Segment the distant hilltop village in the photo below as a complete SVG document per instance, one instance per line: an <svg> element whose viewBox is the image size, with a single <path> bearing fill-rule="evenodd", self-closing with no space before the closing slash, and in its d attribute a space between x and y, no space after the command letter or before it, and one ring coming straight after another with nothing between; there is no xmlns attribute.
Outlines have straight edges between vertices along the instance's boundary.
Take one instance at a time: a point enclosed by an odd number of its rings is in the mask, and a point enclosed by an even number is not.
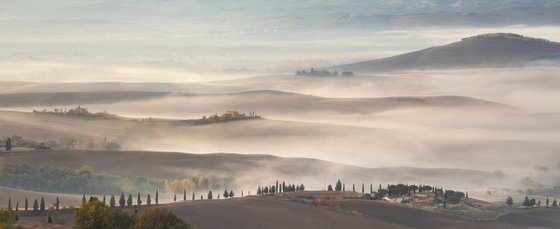
<svg viewBox="0 0 560 229"><path fill-rule="evenodd" d="M49 110L45 109L41 111L33 110L33 113L44 114L50 114L61 115L79 117L86 118L103 119L116 118L116 115L111 114L104 112L92 113L88 111L89 110L78 105L78 107L68 110L65 108L56 108L53 110Z"/></svg>
<svg viewBox="0 0 560 229"><path fill-rule="evenodd" d="M340 73L336 70L332 72L328 70L322 69L324 70L316 70L313 68L312 67L309 71L305 69L296 71L296 75L299 76L321 76L319 77L326 76L352 76L354 75L353 72L348 71L342 72L340 72Z"/></svg>
<svg viewBox="0 0 560 229"><path fill-rule="evenodd" d="M240 113L236 111L228 111L220 115L216 113L208 117L204 116L200 119L193 119L187 120L185 121L196 125L208 124L222 122L234 121L241 120L257 119L261 119L261 116L257 116L254 112L250 112L248 115Z"/></svg>

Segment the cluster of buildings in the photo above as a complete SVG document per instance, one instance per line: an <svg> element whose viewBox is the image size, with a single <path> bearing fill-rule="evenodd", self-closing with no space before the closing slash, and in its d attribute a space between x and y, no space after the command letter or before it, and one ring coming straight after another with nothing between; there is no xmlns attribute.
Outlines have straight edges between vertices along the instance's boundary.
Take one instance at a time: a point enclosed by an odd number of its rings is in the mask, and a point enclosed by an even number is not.
<svg viewBox="0 0 560 229"><path fill-rule="evenodd" d="M390 203L401 203L408 200L409 201L419 204L429 204L433 203L436 198L436 193L432 192L418 192L411 195L412 196L393 195L389 195L382 198L383 201Z"/></svg>

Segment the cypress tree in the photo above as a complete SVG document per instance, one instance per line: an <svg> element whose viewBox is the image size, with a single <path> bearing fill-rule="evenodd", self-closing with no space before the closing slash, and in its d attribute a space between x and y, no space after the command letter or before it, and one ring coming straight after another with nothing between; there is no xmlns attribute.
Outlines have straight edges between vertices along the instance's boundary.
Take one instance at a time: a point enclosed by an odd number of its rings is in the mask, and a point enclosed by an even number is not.
<svg viewBox="0 0 560 229"><path fill-rule="evenodd" d="M12 148L12 142L11 138L8 137L6 143L5 142L5 147L6 151L10 151Z"/></svg>
<svg viewBox="0 0 560 229"><path fill-rule="evenodd" d="M343 184L342 187L342 191L345 192L345 184Z"/></svg>
<svg viewBox="0 0 560 229"><path fill-rule="evenodd" d="M364 194L365 193L364 184L363 182L362 187L362 194Z"/></svg>
<svg viewBox="0 0 560 229"><path fill-rule="evenodd" d="M33 211L38 211L39 210L39 206L38 201L36 198L34 201L33 207Z"/></svg>
<svg viewBox="0 0 560 229"><path fill-rule="evenodd" d="M558 205L558 203L556 199L554 199L552 203L552 207L556 208Z"/></svg>
<svg viewBox="0 0 560 229"><path fill-rule="evenodd" d="M212 200L212 191L211 190L209 191L207 196L209 200Z"/></svg>
<svg viewBox="0 0 560 229"><path fill-rule="evenodd" d="M193 202L195 199L195 194L193 190L192 198Z"/></svg>
<svg viewBox="0 0 560 229"><path fill-rule="evenodd" d="M82 205L86 204L86 199L85 194L83 194L82 203Z"/></svg>
<svg viewBox="0 0 560 229"><path fill-rule="evenodd" d="M523 206L527 206L525 207L531 206L530 200L529 200L527 196L526 196L523 202Z"/></svg>
<svg viewBox="0 0 560 229"><path fill-rule="evenodd" d="M177 200L176 195L176 194L174 194L173 201L176 202L176 198Z"/></svg>
<svg viewBox="0 0 560 229"><path fill-rule="evenodd" d="M370 194L373 193L373 184L370 184Z"/></svg>
<svg viewBox="0 0 560 229"><path fill-rule="evenodd" d="M104 194L103 196L103 200L102 201L105 206L106 204L106 198Z"/></svg>
<svg viewBox="0 0 560 229"><path fill-rule="evenodd" d="M24 205L24 210L27 211L28 211L28 198L26 197Z"/></svg>
<svg viewBox="0 0 560 229"><path fill-rule="evenodd" d="M342 191L342 182L340 180L339 178L335 186L335 190L338 191Z"/></svg>
<svg viewBox="0 0 560 229"><path fill-rule="evenodd" d="M546 207L549 207L549 199L547 196L546 203Z"/></svg>
<svg viewBox="0 0 560 229"><path fill-rule="evenodd" d="M9 198L8 205L8 210L12 211L10 210L12 210L11 203L11 198Z"/></svg>
<svg viewBox="0 0 560 229"><path fill-rule="evenodd" d="M244 191L242 189L241 193L241 197L245 196L244 195Z"/></svg>
<svg viewBox="0 0 560 229"><path fill-rule="evenodd" d="M56 201L56 205L55 205L57 212L59 210L60 200L59 202L59 198L57 195Z"/></svg>
<svg viewBox="0 0 560 229"><path fill-rule="evenodd" d="M352 187L353 192L357 192L355 190L355 184L353 184L353 189Z"/></svg>
<svg viewBox="0 0 560 229"><path fill-rule="evenodd" d="M184 190L183 201L186 201L187 197L187 193L185 188Z"/></svg>
<svg viewBox="0 0 560 229"><path fill-rule="evenodd" d="M41 211L45 211L45 202L43 196L41 199L40 205L40 209Z"/></svg>
<svg viewBox="0 0 560 229"><path fill-rule="evenodd" d="M506 204L509 206L512 206L513 204L513 199L510 195L506 200Z"/></svg>
<svg viewBox="0 0 560 229"><path fill-rule="evenodd" d="M158 191L156 188L155 202L156 205L158 205L159 196Z"/></svg>
<svg viewBox="0 0 560 229"><path fill-rule="evenodd" d="M19 201L16 201L16 206L15 210L18 211L19 211Z"/></svg>
<svg viewBox="0 0 560 229"><path fill-rule="evenodd" d="M129 192L129 195L127 199L127 206L130 207L132 206L133 202L132 196Z"/></svg>
<svg viewBox="0 0 560 229"><path fill-rule="evenodd" d="M151 204L151 197L149 193L148 193L146 202L149 207Z"/></svg>
<svg viewBox="0 0 560 229"><path fill-rule="evenodd" d="M228 190L226 188L223 194L223 196L224 198L228 198L229 194Z"/></svg>
<svg viewBox="0 0 560 229"><path fill-rule="evenodd" d="M114 208L116 203L115 200L114 194L113 194L110 199L110 207L113 208Z"/></svg>
<svg viewBox="0 0 560 229"><path fill-rule="evenodd" d="M126 199L125 201L125 196L123 192L122 191L120 197L119 201L119 205L122 209L123 208L125 207Z"/></svg>
<svg viewBox="0 0 560 229"><path fill-rule="evenodd" d="M232 198L234 197L234 193L233 190L230 190L229 197Z"/></svg>
<svg viewBox="0 0 560 229"><path fill-rule="evenodd" d="M142 203L141 196L139 192L138 191L137 198L137 204L139 207Z"/></svg>

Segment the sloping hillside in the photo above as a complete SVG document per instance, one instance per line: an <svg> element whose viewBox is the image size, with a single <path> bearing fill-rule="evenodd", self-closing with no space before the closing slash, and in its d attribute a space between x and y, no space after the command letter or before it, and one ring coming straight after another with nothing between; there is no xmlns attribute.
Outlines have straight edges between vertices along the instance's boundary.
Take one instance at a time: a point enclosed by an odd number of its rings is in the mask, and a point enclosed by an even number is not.
<svg viewBox="0 0 560 229"><path fill-rule="evenodd" d="M333 67L333 69L341 69L345 71L364 72L377 72L411 70L438 69L484 68L501 67L514 67L525 66L540 61L556 61L560 60L560 43L513 34L495 33L497 34L485 34L462 39L461 41L442 46L429 48L422 50L386 58L367 61Z"/></svg>

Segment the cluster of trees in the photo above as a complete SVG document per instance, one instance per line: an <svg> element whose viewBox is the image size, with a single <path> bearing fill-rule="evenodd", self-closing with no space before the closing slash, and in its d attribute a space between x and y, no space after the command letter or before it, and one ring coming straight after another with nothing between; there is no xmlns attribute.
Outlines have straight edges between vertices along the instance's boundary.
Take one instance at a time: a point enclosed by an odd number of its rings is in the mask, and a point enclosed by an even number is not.
<svg viewBox="0 0 560 229"><path fill-rule="evenodd" d="M140 229L163 228L188 229L192 227L179 218L170 211L164 208L149 208L137 214L131 215L120 209L107 207L106 204L96 198L91 198L88 202L83 204L76 212L73 220L75 228L82 229L111 229L115 228L128 229Z"/></svg>
<svg viewBox="0 0 560 229"><path fill-rule="evenodd" d="M44 197L41 197L40 202L36 198L33 202L32 209L34 211L40 211L42 212L46 210L46 206ZM15 208L12 204L12 202L11 198L8 198L8 210L11 211L16 210L14 211L19 212L20 208L20 206L19 201L16 201L15 206ZM26 211L31 210L29 205L30 205L28 198L26 198L23 206L23 210ZM54 205L55 206L55 210L59 210L60 202L58 196Z"/></svg>
<svg viewBox="0 0 560 229"><path fill-rule="evenodd" d="M443 201L444 207L448 204L456 204L460 202L461 198L468 198L468 193L461 192L452 190L445 190L442 188L433 187L428 185L419 185L411 184L413 185L403 184L387 184L386 188L382 188L382 186L380 183L376 191L374 191L373 183L369 185L369 193L366 193L365 183L362 183L361 188L361 193L368 195L373 199L381 199L386 196L412 196L417 192L432 192L436 198L440 197ZM329 184L327 188L328 191L346 191L346 185L339 179L336 183L334 187ZM352 192L357 192L355 184L352 184Z"/></svg>
<svg viewBox="0 0 560 229"><path fill-rule="evenodd" d="M62 138L57 141L51 140L40 142L28 139L24 139L22 136L16 135L10 136L5 136L0 139L0 142L4 144L5 148L9 151L14 147L28 148L41 150L48 149L65 149L88 150L120 150L121 146L117 143L112 141L108 141L107 138L100 139L96 140L90 140L76 139L72 137L66 138Z"/></svg>
<svg viewBox="0 0 560 229"><path fill-rule="evenodd" d="M336 70L332 72L328 70L322 69L324 70L316 70L313 68L309 69L311 70L307 70L305 69L296 71L295 75L296 74L298 76L340 76L338 75L345 76L353 76L353 73L351 72L344 72L340 73Z"/></svg>
<svg viewBox="0 0 560 229"><path fill-rule="evenodd" d="M305 191L305 187L304 184L297 185L295 184L288 184L284 181L280 184L277 180L276 183L272 185L264 186L265 187L258 186L257 190L257 194L259 195L277 193L288 192Z"/></svg>
<svg viewBox="0 0 560 229"><path fill-rule="evenodd" d="M527 197L526 195L522 203L522 206L529 207L537 206L541 206L541 202L539 199L538 201L534 198L529 199L528 195ZM545 203L546 205L546 207L553 206L551 207L557 208L558 206L558 201L555 199L551 202L549 198L547 198ZM506 200L506 205L511 206L515 205L513 199L510 195Z"/></svg>
<svg viewBox="0 0 560 229"><path fill-rule="evenodd" d="M230 189L235 188L234 178L230 177L201 176L194 176L181 179L169 179L164 182L164 188L167 193L180 193L185 191L183 190L189 190L194 192L196 190L213 190Z"/></svg>
<svg viewBox="0 0 560 229"><path fill-rule="evenodd" d="M134 190L143 192L150 190L158 189L163 187L163 182L155 181L150 180L144 177L129 177L117 176L100 173L96 173L91 166L85 166L77 170L73 170L66 168L58 168L46 166L37 168L28 165L10 164L0 165L0 185L9 187L20 188L36 191L48 192L71 193L78 193L101 194L109 192L117 193L122 192L130 192Z"/></svg>

